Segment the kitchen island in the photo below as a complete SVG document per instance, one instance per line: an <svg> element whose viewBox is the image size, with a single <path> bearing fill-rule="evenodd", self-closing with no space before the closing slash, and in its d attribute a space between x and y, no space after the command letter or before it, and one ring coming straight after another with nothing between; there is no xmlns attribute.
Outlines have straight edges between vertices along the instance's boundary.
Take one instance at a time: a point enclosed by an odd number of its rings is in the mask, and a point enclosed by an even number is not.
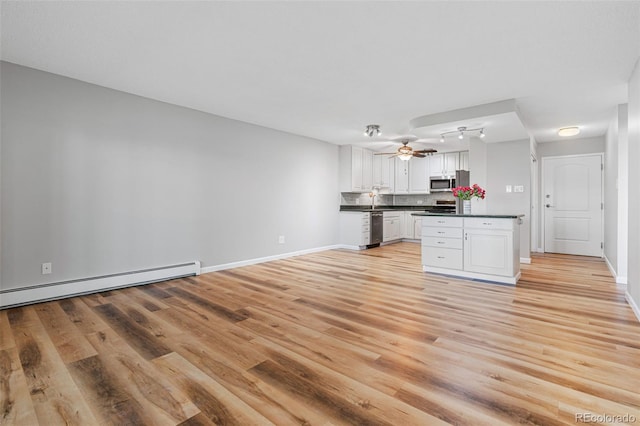
<svg viewBox="0 0 640 426"><path fill-rule="evenodd" d="M413 216L422 216L422 230L421 235L423 271L515 285L520 277L520 231L519 226L524 215L459 214L417 213Z"/></svg>

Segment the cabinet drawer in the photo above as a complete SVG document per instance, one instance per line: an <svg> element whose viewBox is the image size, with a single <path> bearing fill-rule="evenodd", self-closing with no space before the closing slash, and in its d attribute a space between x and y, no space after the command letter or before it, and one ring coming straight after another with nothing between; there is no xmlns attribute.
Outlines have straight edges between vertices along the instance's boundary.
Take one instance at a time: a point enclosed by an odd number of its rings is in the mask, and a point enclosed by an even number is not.
<svg viewBox="0 0 640 426"><path fill-rule="evenodd" d="M452 238L430 237L424 237L422 240L422 244L426 246L441 248L445 248L462 249L463 243L462 239L458 238Z"/></svg>
<svg viewBox="0 0 640 426"><path fill-rule="evenodd" d="M370 224L370 215L368 214L362 216L362 222L363 226L365 223L366 225Z"/></svg>
<svg viewBox="0 0 640 426"><path fill-rule="evenodd" d="M362 226L362 232L365 233L365 232L368 233L370 232L370 225L368 224Z"/></svg>
<svg viewBox="0 0 640 426"><path fill-rule="evenodd" d="M362 243L361 245L369 245L370 243L370 232L366 231L368 232L363 232L362 235L361 239Z"/></svg>
<svg viewBox="0 0 640 426"><path fill-rule="evenodd" d="M399 219L401 215L405 214L403 213L405 212L395 211L384 211L383 214L383 218L386 219Z"/></svg>
<svg viewBox="0 0 640 426"><path fill-rule="evenodd" d="M447 248L439 248L426 246L422 245L422 261L423 265L442 268L451 269L462 270L463 262L463 255L462 250Z"/></svg>
<svg viewBox="0 0 640 426"><path fill-rule="evenodd" d="M489 229L510 230L514 229L515 223L515 219L488 218L464 218L464 228L485 229Z"/></svg>
<svg viewBox="0 0 640 426"><path fill-rule="evenodd" d="M423 225L422 231L422 235L427 237L450 238L455 238L462 239L462 228L445 228L425 226Z"/></svg>
<svg viewBox="0 0 640 426"><path fill-rule="evenodd" d="M422 220L423 226L444 227L463 227L463 218L459 217L434 216L433 216L424 216Z"/></svg>

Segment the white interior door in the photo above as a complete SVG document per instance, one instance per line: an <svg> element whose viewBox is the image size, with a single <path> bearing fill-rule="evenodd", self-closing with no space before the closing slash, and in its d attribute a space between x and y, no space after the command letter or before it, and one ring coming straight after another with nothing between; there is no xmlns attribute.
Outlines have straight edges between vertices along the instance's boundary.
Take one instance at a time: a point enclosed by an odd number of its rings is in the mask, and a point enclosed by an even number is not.
<svg viewBox="0 0 640 426"><path fill-rule="evenodd" d="M543 168L544 192L543 199L545 239L544 244L545 252L550 252L592 256L602 256L603 229L602 182L602 154L560 157L543 159Z"/></svg>

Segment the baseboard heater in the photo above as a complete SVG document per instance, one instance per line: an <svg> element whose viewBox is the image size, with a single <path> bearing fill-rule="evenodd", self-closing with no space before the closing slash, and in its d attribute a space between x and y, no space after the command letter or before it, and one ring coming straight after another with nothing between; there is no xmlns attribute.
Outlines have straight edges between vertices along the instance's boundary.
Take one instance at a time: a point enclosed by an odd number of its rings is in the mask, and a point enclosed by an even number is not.
<svg viewBox="0 0 640 426"><path fill-rule="evenodd" d="M0 290L0 309L15 307L35 303L75 296L84 295L98 292L168 280L188 276L199 275L201 269L199 260L180 264L102 276L44 284L12 289Z"/></svg>

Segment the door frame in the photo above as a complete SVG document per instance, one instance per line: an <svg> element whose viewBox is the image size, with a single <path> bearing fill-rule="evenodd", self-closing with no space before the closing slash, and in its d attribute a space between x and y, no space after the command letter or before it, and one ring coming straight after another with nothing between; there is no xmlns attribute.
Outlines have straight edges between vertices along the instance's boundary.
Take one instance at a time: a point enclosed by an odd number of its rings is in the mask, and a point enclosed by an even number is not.
<svg viewBox="0 0 640 426"><path fill-rule="evenodd" d="M530 153L531 169L531 201L530 224L530 251L533 253L540 251L539 238L539 201L538 203L539 195L539 166L536 154L532 152Z"/></svg>
<svg viewBox="0 0 640 426"><path fill-rule="evenodd" d="M590 153L570 155L548 156L543 156L541 159L541 168L540 172L541 178L541 182L539 202L539 209L541 220L541 227L540 234L542 251L546 253L546 214L544 208L544 195L546 187L545 182L545 170L546 164L545 160L549 159L575 158L591 156L600 156L601 168L600 174L601 180L601 201L603 208L601 208L601 230L602 242L604 242L604 191L604 152L596 152L594 153ZM604 247L601 246L600 258L604 257Z"/></svg>

